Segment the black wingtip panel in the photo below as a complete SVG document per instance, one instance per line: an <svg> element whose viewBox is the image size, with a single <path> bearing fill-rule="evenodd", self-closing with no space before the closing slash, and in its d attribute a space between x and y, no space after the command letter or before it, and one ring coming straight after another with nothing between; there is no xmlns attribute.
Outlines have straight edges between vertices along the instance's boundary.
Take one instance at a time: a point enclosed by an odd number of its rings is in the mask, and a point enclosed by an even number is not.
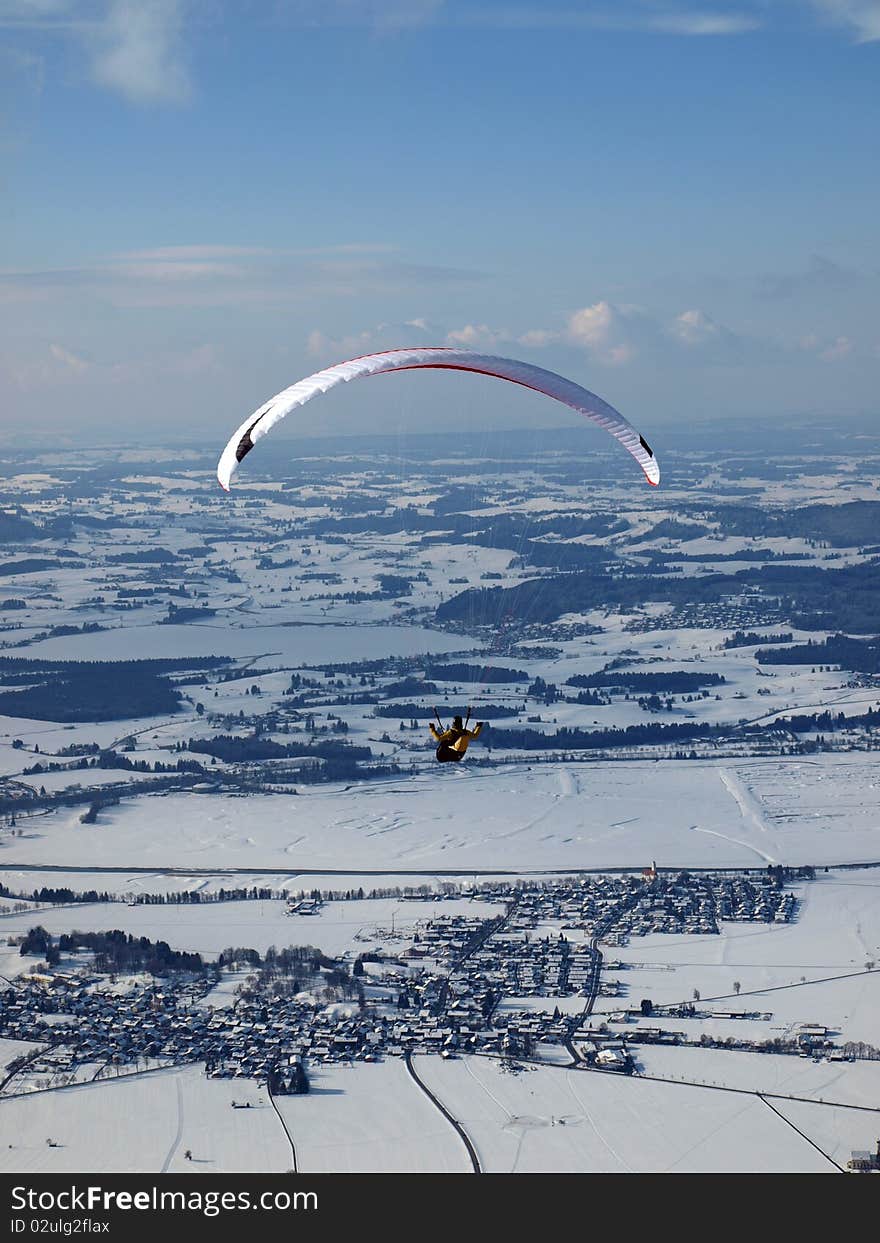
<svg viewBox="0 0 880 1243"><path fill-rule="evenodd" d="M642 436L640 434L639 439L640 443L643 449L653 458L653 453L650 447Z"/></svg>
<svg viewBox="0 0 880 1243"><path fill-rule="evenodd" d="M238 443L235 454L236 460L239 464L250 451L254 446L251 434L254 428L263 416L261 414L248 428Z"/></svg>

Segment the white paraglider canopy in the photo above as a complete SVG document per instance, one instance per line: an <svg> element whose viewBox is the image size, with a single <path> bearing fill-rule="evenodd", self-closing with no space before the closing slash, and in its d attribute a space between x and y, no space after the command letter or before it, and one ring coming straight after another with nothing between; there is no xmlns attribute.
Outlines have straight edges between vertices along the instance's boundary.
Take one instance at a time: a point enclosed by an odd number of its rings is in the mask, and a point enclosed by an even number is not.
<svg viewBox="0 0 880 1243"><path fill-rule="evenodd" d="M525 362L446 347L416 347L374 353L337 364L306 377L274 396L250 416L231 437L219 460L217 474L219 483L227 492L238 465L260 439L277 423L293 410L341 383L367 376L412 369L446 369L479 373L522 385L568 405L607 431L623 445L641 466L649 483L655 486L661 481L659 467L652 451L644 439L624 417L605 401L576 383L553 372Z"/></svg>

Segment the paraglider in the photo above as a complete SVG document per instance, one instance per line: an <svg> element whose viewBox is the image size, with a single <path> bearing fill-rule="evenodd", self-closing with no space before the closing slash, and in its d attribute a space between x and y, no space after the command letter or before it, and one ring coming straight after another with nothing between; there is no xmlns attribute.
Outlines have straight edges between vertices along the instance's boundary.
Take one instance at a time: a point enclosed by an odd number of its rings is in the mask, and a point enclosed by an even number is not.
<svg viewBox="0 0 880 1243"><path fill-rule="evenodd" d="M546 369L525 362L446 347L416 347L374 353L340 363L310 375L277 394L255 411L232 435L219 460L217 474L220 485L228 492L233 475L244 458L270 429L290 412L341 383L373 375L412 369L443 369L472 372L494 377L532 389L565 404L581 413L620 441L642 468L649 483L656 486L660 479L659 466L648 443L623 416L602 399L574 382Z"/></svg>
<svg viewBox="0 0 880 1243"><path fill-rule="evenodd" d="M471 711L469 707L466 720L464 724L460 715L454 716L451 726L447 729L444 728L436 709L439 730L434 726L433 722L429 722L429 729L433 737L439 744L436 750L436 759L440 762L460 762L465 756L469 743L479 737L483 727L483 722L476 722L473 729L468 728Z"/></svg>

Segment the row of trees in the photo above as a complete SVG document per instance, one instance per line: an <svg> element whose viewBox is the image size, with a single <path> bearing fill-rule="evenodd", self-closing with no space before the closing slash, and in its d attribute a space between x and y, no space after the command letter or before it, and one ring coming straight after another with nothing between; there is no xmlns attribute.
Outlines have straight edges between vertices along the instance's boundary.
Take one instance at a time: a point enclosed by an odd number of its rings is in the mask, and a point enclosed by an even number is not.
<svg viewBox="0 0 880 1243"><path fill-rule="evenodd" d="M204 974L209 970L198 953L172 950L166 941L153 941L145 937L135 937L120 930L102 932L74 931L68 934L61 934L56 941L43 926L38 925L28 931L21 943L20 955L39 955L50 966L58 964L61 955L84 949L94 953L94 970L104 973L144 971L157 976L162 976L175 972Z"/></svg>

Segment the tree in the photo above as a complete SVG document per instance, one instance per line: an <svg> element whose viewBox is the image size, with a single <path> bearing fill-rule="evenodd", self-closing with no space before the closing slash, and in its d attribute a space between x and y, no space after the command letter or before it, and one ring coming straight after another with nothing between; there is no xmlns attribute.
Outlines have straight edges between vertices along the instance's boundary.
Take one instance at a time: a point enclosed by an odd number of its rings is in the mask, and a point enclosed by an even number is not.
<svg viewBox="0 0 880 1243"><path fill-rule="evenodd" d="M695 1002L699 1002L701 998L700 991L697 989L693 989L693 999Z"/></svg>
<svg viewBox="0 0 880 1243"><path fill-rule="evenodd" d="M733 985L734 991L736 995L739 995L741 987L740 981L735 981Z"/></svg>

